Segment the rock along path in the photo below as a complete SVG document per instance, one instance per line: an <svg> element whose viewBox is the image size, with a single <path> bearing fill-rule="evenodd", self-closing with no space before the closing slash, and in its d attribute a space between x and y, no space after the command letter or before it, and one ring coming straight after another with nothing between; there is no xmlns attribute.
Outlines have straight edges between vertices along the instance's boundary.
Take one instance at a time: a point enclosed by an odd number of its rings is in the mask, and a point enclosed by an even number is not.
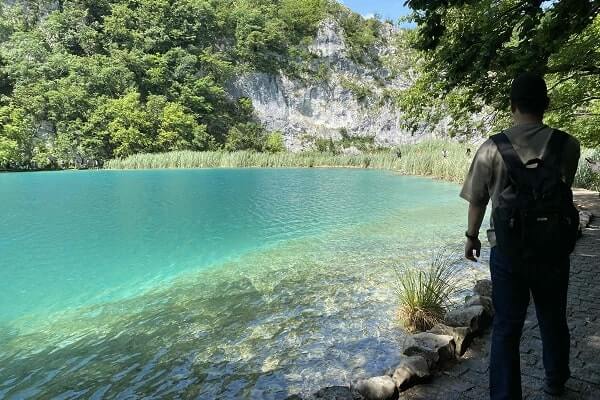
<svg viewBox="0 0 600 400"><path fill-rule="evenodd" d="M571 358L570 365L573 377L567 382L567 392L559 399L580 400L593 400L600 399L600 198L597 193L583 190L574 190L575 202L584 209L592 212L595 216L589 227L585 230L571 258L571 270L567 309L569 326L571 331ZM411 400L451 400L458 399L479 400L489 398L488 358L490 343L490 331L483 336L475 340L462 359L449 368L435 376L429 384L416 386L400 394L400 399ZM542 346L533 301L529 307L521 341L521 361L523 397L528 400L553 399L557 398L544 394L542 389L544 382L544 370L542 360Z"/></svg>

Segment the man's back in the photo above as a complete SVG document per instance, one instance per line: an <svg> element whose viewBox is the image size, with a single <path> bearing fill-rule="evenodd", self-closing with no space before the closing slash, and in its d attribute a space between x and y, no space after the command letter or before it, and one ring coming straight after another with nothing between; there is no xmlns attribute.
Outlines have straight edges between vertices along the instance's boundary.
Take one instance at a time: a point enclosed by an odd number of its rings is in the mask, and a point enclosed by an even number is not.
<svg viewBox="0 0 600 400"><path fill-rule="evenodd" d="M499 196L509 183L508 171L496 144L489 138L477 151L461 192L461 197L474 204L485 205L491 200L493 209L497 206ZM554 129L540 123L528 123L514 126L504 131L523 163L536 158L543 158ZM580 153L580 146L578 141L570 135L563 149L561 169L563 180L571 187L577 170ZM492 247L496 244L493 228L493 222L488 233L488 239Z"/></svg>

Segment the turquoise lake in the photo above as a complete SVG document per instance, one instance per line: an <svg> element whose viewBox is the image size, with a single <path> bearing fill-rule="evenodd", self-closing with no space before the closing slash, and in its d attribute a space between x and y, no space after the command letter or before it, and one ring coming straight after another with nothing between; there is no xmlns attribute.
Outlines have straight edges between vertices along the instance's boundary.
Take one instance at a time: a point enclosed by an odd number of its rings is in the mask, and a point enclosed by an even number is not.
<svg viewBox="0 0 600 400"><path fill-rule="evenodd" d="M133 399L137 398L252 399L282 399L297 392L309 392L323 385L346 384L358 376L377 374L397 360L403 334L395 319L395 269L425 258L441 242L461 243L467 204L458 198L459 186L430 179L398 176L390 172L354 169L210 169L198 170L91 171L0 174L0 399Z"/></svg>

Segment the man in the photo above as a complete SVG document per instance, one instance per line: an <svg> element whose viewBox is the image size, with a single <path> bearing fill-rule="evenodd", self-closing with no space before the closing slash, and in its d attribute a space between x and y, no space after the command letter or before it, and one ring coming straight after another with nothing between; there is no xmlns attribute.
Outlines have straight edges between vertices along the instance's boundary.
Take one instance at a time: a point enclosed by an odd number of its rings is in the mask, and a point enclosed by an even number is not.
<svg viewBox="0 0 600 400"><path fill-rule="evenodd" d="M514 126L484 143L476 153L460 195L469 202L467 238L465 249L466 258L475 262L480 255L481 243L478 237L488 202L492 201L493 217L487 235L491 246L490 265L492 284L492 298L495 309L490 360L490 398L517 400L522 398L521 385L519 344L531 292L533 296L543 344L543 359L546 377L545 392L559 396L564 390L564 384L570 375L569 364L570 337L566 319L566 304L570 264L569 257L572 247L550 258L542 251L524 256L505 251L511 244L497 245L497 239L519 244L521 237L510 237L515 220L514 218L501 229L502 220L499 205L512 201L507 193L512 191L513 200L527 190L515 190L520 181L532 176L529 168L544 164L547 171L556 171L556 179L564 188L565 197L571 196L571 206L573 211L571 187L576 171L580 154L579 142L572 137L543 124L543 116L549 105L546 83L541 76L526 72L513 81L510 97ZM535 242L536 238L530 235L530 239L521 242L521 252L534 248L529 242ZM533 223L546 223L548 218L539 216ZM556 161L556 168L552 170L551 159ZM538 230L538 236L544 236L544 230ZM537 178L529 180L535 184ZM531 199L537 199L534 192Z"/></svg>

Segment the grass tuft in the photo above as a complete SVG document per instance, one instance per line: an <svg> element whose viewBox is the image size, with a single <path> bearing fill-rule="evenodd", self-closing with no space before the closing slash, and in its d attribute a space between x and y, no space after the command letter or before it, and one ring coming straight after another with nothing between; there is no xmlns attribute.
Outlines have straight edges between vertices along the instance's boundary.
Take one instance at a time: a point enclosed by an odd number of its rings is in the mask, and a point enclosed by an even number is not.
<svg viewBox="0 0 600 400"><path fill-rule="evenodd" d="M459 264L461 260L458 252L445 247L434 252L426 265L415 265L396 270L397 274L397 291L399 304L398 311L398 317L405 329L412 332L419 331L425 331L432 328L436 323L443 322L444 317L451 303L451 299L458 289Z"/></svg>

